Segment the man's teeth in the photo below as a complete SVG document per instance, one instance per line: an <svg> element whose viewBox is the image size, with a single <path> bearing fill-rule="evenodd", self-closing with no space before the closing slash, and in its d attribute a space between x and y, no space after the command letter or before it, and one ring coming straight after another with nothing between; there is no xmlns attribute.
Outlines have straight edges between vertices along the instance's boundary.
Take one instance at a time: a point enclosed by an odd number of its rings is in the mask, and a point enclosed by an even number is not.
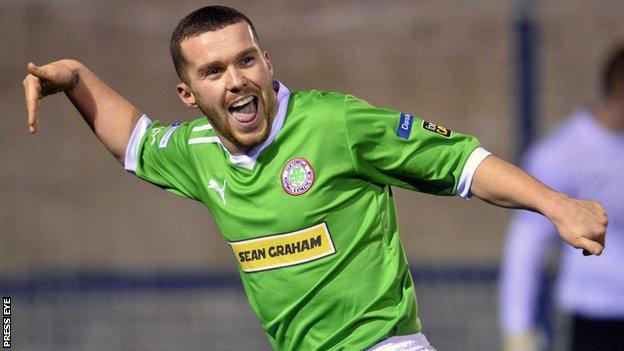
<svg viewBox="0 0 624 351"><path fill-rule="evenodd" d="M235 108L240 107L251 102L254 98L254 96L248 96L248 97L231 105L231 107Z"/></svg>

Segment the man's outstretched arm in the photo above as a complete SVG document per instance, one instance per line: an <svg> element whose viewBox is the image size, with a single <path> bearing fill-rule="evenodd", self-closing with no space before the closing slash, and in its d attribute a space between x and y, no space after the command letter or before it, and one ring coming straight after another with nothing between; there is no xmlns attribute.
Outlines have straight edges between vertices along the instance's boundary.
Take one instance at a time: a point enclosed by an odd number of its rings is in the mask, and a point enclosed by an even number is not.
<svg viewBox="0 0 624 351"><path fill-rule="evenodd" d="M25 93L28 116L29 131L32 135L37 132L38 122L39 102L43 97L60 92L64 92L105 147L123 164L127 145L133 129L141 114L139 110L103 82L92 72L79 62L74 60L61 60L39 67L30 62L27 68L29 73L23 82Z"/></svg>
<svg viewBox="0 0 624 351"><path fill-rule="evenodd" d="M554 223L561 237L568 243L574 247L585 250L592 254L600 255L604 247L606 230L608 222L607 215L602 205L595 201L580 200L570 198L564 194L551 189L520 169L493 156L487 156L477 169L470 189L471 193L485 201L498 206L531 210L542 214Z"/></svg>

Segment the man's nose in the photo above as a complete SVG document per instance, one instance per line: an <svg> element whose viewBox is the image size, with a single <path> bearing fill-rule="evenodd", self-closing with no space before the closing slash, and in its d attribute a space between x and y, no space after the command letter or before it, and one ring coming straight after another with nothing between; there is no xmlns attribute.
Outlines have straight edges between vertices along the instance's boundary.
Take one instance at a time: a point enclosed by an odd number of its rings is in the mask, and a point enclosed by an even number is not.
<svg viewBox="0 0 624 351"><path fill-rule="evenodd" d="M245 87L246 83L246 79L242 73L237 68L231 68L226 71L227 77L226 88L233 93L237 93Z"/></svg>

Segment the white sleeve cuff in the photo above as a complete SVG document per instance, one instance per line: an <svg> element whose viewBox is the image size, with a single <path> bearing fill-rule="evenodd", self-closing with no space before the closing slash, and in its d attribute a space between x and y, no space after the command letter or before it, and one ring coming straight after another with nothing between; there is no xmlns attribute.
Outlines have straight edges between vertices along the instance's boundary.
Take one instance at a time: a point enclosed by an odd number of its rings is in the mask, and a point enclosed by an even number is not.
<svg viewBox="0 0 624 351"><path fill-rule="evenodd" d="M491 154L491 153L482 147L477 147L470 155L467 161L461 174L458 186L457 185L456 195L466 199L471 199L472 195L470 191L471 184L476 170L482 161Z"/></svg>
<svg viewBox="0 0 624 351"><path fill-rule="evenodd" d="M137 168L138 156L138 150L142 139L148 127L151 125L152 121L144 114L140 118L135 127L128 143L125 156L124 168L128 171L135 173Z"/></svg>

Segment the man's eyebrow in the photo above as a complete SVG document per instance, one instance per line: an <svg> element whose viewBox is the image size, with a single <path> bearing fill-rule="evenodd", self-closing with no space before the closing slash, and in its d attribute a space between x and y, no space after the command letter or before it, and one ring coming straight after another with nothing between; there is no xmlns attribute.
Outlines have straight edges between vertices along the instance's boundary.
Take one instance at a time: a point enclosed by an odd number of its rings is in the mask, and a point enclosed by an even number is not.
<svg viewBox="0 0 624 351"><path fill-rule="evenodd" d="M212 68L220 67L225 65L224 61L219 60L215 60L204 64L198 67L197 72L200 74ZM237 61L248 55L256 53L257 49L258 48L251 47L247 49L246 49L238 54L236 56L236 61Z"/></svg>
<svg viewBox="0 0 624 351"><path fill-rule="evenodd" d="M201 74L213 68L215 68L223 66L225 64L220 60L216 60L204 64L198 67L197 72L199 74Z"/></svg>
<svg viewBox="0 0 624 351"><path fill-rule="evenodd" d="M255 54L257 52L257 48L253 47L251 47L243 51L236 56L238 61L243 58L251 54Z"/></svg>

